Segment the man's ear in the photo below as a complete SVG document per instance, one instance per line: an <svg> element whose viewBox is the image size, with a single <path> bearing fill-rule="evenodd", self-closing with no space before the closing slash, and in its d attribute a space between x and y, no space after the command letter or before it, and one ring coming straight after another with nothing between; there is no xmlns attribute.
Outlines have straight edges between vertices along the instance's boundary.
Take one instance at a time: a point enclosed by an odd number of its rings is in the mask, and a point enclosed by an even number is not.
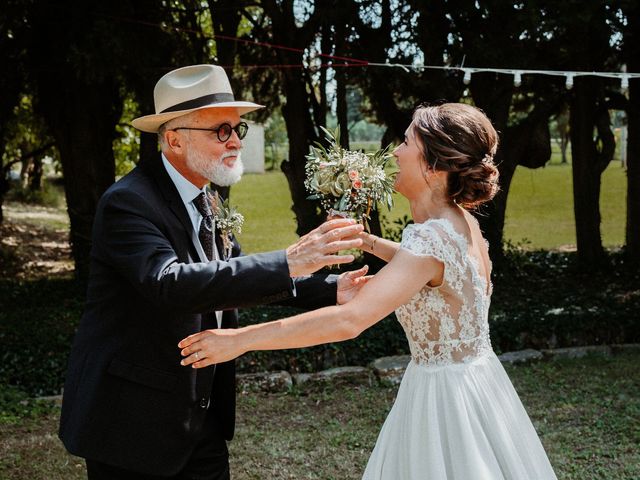
<svg viewBox="0 0 640 480"><path fill-rule="evenodd" d="M175 153L179 154L183 154L184 138L177 132L172 130L168 130L164 133L165 137L165 143L168 147L171 150Z"/></svg>

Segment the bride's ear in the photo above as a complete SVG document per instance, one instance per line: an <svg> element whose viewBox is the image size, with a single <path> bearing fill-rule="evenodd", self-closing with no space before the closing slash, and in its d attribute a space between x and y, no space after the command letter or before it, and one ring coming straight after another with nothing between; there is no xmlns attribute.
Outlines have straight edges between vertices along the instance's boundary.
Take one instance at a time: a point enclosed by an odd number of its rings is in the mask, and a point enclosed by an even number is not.
<svg viewBox="0 0 640 480"><path fill-rule="evenodd" d="M426 162L423 162L422 167L422 173L423 177L427 183L427 184L431 185L430 181L434 175L437 175L437 171L431 166Z"/></svg>

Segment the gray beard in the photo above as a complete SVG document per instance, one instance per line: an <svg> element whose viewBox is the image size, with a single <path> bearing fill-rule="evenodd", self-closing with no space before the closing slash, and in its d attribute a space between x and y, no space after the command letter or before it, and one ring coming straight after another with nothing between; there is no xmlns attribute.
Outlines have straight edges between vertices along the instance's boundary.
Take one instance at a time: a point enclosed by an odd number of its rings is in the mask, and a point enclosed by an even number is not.
<svg viewBox="0 0 640 480"><path fill-rule="evenodd" d="M241 179L244 169L241 156L241 152L237 150L223 153L218 159L212 159L206 155L196 150L189 150L186 156L186 162L188 167L193 171L197 173L216 185L225 187L230 186L236 183ZM227 167L223 162L224 159L231 156L238 156L232 168Z"/></svg>

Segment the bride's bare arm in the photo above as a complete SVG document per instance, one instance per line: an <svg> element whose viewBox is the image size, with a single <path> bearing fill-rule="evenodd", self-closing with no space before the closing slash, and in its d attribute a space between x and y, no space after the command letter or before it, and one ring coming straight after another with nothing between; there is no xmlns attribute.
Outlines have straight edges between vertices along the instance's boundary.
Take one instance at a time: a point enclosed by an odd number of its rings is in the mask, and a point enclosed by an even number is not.
<svg viewBox="0 0 640 480"><path fill-rule="evenodd" d="M363 242L361 250L368 252L389 263L401 246L399 243L386 239L377 236L369 233L364 232L359 235Z"/></svg>
<svg viewBox="0 0 640 480"><path fill-rule="evenodd" d="M304 347L355 338L363 331L385 317L401 305L407 302L430 281L443 278L444 265L433 257L418 257L400 249L390 263L365 284L353 300L344 305L327 307L280 320L236 329L226 329L208 330L190 336L178 343L184 357L182 364L200 368L230 360L252 350L269 350Z"/></svg>

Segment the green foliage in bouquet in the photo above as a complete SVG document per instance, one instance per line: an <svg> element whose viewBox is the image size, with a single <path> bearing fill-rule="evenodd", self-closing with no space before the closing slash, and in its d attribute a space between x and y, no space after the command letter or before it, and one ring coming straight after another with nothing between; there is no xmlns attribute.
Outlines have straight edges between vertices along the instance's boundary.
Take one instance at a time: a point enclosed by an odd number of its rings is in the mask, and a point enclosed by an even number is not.
<svg viewBox="0 0 640 480"><path fill-rule="evenodd" d="M309 199L319 200L326 212L345 213L359 221L368 220L372 209L376 209L379 203L385 204L390 210L393 205L394 180L395 174L388 175L385 171L386 164L392 158L391 145L374 153L366 153L343 149L339 143L339 128L332 132L322 127L329 145L329 149L318 143L310 148L310 152L307 156L305 185L310 194Z"/></svg>

